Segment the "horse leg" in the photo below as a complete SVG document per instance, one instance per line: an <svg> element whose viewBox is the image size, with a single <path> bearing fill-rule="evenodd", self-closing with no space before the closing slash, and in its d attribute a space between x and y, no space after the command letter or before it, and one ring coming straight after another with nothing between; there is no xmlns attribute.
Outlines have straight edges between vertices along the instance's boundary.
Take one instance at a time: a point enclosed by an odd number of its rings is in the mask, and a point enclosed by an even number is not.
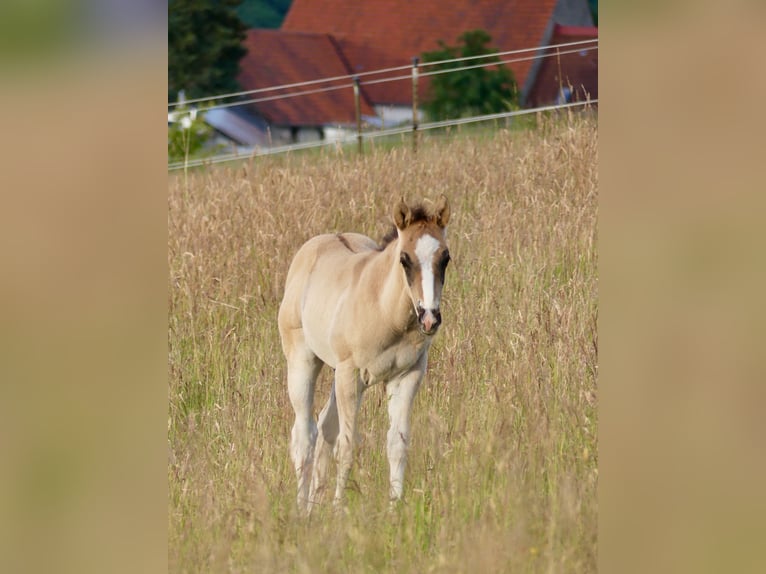
<svg viewBox="0 0 766 574"><path fill-rule="evenodd" d="M358 376L356 371L352 366L338 365L336 370L335 383L336 402L338 415L338 441L336 446L338 465L338 473L334 503L336 507L341 506L344 498L344 492L352 464L356 422L356 418L361 401L364 386Z"/></svg>
<svg viewBox="0 0 766 574"><path fill-rule="evenodd" d="M292 345L288 360L288 391L290 400L295 413L295 420L291 433L290 453L294 466L298 482L297 493L297 504L300 513L308 514L308 493L312 470L314 446L317 434L317 428L312 414L315 382L322 365L318 358L303 345Z"/></svg>
<svg viewBox="0 0 766 574"><path fill-rule="evenodd" d="M333 383L329 399L319 415L318 424L318 432L315 450L313 475L309 495L309 500L312 505L321 503L325 492L328 468L339 431L339 423L337 405L335 394L335 384Z"/></svg>
<svg viewBox="0 0 766 574"><path fill-rule="evenodd" d="M392 503L401 499L407 458L407 451L410 439L410 418L414 399L419 387L425 371L425 359L416 370L406 373L402 376L389 382L386 386L390 425L387 437L387 452L390 469L390 499Z"/></svg>

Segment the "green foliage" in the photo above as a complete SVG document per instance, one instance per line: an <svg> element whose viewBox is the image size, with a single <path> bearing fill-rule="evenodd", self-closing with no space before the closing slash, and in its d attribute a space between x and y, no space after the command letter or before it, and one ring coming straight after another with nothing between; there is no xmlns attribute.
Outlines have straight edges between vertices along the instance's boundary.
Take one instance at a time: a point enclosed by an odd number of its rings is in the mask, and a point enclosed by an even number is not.
<svg viewBox="0 0 766 574"><path fill-rule="evenodd" d="M179 90L184 90L188 98L202 97L239 90L239 86L236 80L239 70L239 62L247 52L242 43L246 35L246 28L236 12L242 0L168 0L168 101L175 101Z"/></svg>
<svg viewBox="0 0 766 574"><path fill-rule="evenodd" d="M511 70L501 64L494 68L482 67L440 74L431 77L430 93L423 105L424 110L432 120L440 120L506 111L518 105L518 91L515 79ZM464 57L492 54L497 51L488 47L492 37L484 30L465 31L459 38L460 46L447 46L443 41L439 41L440 50L423 53L422 58L424 63ZM455 69L479 63L500 62L499 58L495 56L473 61L433 65L429 70L440 70Z"/></svg>
<svg viewBox="0 0 766 574"><path fill-rule="evenodd" d="M588 0L589 8L594 22L594 26L598 26L598 0Z"/></svg>
<svg viewBox="0 0 766 574"><path fill-rule="evenodd" d="M275 29L280 28L286 14L290 7L292 0L243 0L237 11L240 17L248 28L270 28Z"/></svg>
<svg viewBox="0 0 766 574"><path fill-rule="evenodd" d="M199 155L212 132L212 128L204 122L203 114L189 110L184 106L178 106L175 111L178 119L168 129L168 162L182 161ZM188 118L185 122L182 118Z"/></svg>

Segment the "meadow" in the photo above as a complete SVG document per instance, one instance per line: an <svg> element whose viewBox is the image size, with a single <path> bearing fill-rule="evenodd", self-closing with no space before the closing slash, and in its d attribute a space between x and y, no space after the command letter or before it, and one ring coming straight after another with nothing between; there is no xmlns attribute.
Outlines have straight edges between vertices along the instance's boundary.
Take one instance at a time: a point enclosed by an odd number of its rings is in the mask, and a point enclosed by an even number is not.
<svg viewBox="0 0 766 574"><path fill-rule="evenodd" d="M597 117L588 113L540 119L536 127L522 130L496 129L425 140L415 154L409 146L368 147L361 157L353 147L303 155L257 158L234 165L170 174L168 202L168 450L168 559L171 572L596 572L598 507L597 332ZM359 419L357 446L345 513L334 513L330 504L317 508L307 522L295 510L295 476L287 453L293 416L286 391L286 369L275 320L292 254L311 236L324 232L357 231L378 239L390 228L392 204L399 199L437 198L443 192L453 207L448 233L451 256L442 303L443 324L430 352L428 373L413 406L413 430L403 503L390 512L385 446L388 423L383 387L366 392ZM315 408L322 408L330 389L332 372L325 368L319 379Z"/></svg>

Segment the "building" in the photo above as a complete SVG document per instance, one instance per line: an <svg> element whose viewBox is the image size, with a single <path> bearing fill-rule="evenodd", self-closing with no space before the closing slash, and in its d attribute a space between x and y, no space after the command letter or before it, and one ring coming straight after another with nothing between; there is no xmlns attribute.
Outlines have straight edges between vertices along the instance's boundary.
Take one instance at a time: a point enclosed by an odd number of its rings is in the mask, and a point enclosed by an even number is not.
<svg viewBox="0 0 766 574"><path fill-rule="evenodd" d="M252 95L254 110L271 124L274 136L292 141L333 137L355 127L355 105L349 76L387 68L409 67L413 57L439 48L439 40L454 46L459 36L467 30L484 29L491 35L493 47L502 52L540 47L538 52L526 52L506 58L519 87L522 106L540 105L568 97L583 98L586 91L593 98L597 92L597 50L580 62L575 57L555 60L567 72L561 78L552 66L554 58L537 58L551 43L576 37L594 37L593 23L587 0L478 0L447 3L434 0L385 0L361 2L357 0L294 0L280 30L250 30L246 42L248 53L242 60L239 81L245 90L254 90L330 77L346 77L333 82L303 86L276 92L259 92ZM408 69L361 77L360 107L365 122L389 127L412 119L412 85ZM283 99L265 99L277 95L315 89L315 93ZM428 96L428 79L424 77L419 86L419 99ZM571 90L569 96L557 87L560 79ZM400 79L383 83L370 82L387 77ZM557 88L550 92L551 81Z"/></svg>

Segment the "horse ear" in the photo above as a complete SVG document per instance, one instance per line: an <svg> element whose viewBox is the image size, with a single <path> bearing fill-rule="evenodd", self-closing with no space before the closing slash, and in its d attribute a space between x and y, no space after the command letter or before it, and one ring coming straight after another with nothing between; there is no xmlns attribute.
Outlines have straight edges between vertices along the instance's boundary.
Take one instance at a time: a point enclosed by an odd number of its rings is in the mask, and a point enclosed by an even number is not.
<svg viewBox="0 0 766 574"><path fill-rule="evenodd" d="M435 208L436 220L438 225L443 228L447 226L450 216L450 208L448 199L445 195L441 195L441 196L437 202Z"/></svg>
<svg viewBox="0 0 766 574"><path fill-rule="evenodd" d="M399 230L403 230L410 225L412 214L410 209L403 197L402 197L394 208L392 213L395 225Z"/></svg>

